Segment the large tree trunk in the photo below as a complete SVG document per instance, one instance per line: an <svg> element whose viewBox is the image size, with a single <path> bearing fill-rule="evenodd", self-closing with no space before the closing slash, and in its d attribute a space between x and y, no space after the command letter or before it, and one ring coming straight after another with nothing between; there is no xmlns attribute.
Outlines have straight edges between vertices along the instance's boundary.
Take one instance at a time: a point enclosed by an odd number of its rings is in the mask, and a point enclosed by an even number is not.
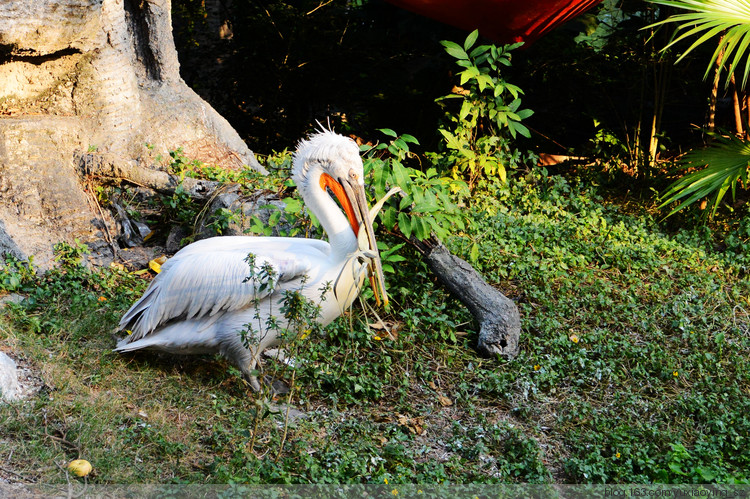
<svg viewBox="0 0 750 499"><path fill-rule="evenodd" d="M38 266L46 269L52 261L52 247L55 242L79 240L90 245L102 260L112 259L115 247L106 242L106 231L116 232L114 218L99 209L75 167L76 158L92 148L128 161L147 160L150 155L182 147L188 156L209 163L235 168L247 165L263 172L263 168L229 123L187 87L179 75L179 65L172 37L170 0L25 0L0 3L0 183L0 253L10 253L22 259L34 254Z"/></svg>

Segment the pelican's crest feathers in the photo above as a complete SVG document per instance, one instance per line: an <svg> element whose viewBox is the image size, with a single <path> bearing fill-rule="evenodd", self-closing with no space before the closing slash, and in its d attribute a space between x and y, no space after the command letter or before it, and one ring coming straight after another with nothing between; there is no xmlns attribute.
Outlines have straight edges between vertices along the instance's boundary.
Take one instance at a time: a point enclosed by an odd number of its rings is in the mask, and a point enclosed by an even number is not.
<svg viewBox="0 0 750 499"><path fill-rule="evenodd" d="M293 157L292 177L298 187L303 184L303 179L307 177L313 164L325 169L338 167L342 174L346 174L350 168L357 168L361 173L362 163L357 144L350 138L338 134L330 130L322 129L305 140L301 140ZM335 172L327 171L331 176L336 177ZM335 166L333 163L335 158Z"/></svg>

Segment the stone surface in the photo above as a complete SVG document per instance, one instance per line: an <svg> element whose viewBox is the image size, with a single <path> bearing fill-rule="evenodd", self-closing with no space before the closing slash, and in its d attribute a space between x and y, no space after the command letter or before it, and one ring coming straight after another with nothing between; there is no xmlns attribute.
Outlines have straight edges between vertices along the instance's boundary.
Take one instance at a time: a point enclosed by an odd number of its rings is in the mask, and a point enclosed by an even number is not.
<svg viewBox="0 0 750 499"><path fill-rule="evenodd" d="M20 390L18 380L18 376L15 361L6 354L0 351L0 399L7 402L17 400L20 396Z"/></svg>
<svg viewBox="0 0 750 499"><path fill-rule="evenodd" d="M7 304L20 304L25 298L25 296L19 294L13 293L8 294L0 295L0 306Z"/></svg>

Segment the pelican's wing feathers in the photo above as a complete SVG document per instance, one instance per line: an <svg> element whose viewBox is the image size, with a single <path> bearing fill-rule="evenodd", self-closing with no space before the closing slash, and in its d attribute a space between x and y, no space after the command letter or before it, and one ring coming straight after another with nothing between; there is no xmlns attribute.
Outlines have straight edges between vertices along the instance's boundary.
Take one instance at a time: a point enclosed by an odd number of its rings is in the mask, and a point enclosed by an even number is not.
<svg viewBox="0 0 750 499"><path fill-rule="evenodd" d="M278 284L303 276L311 269L314 261L326 255L330 249L327 243L318 240L285 238L257 238L241 236L211 238L194 243L186 247L165 263L144 294L123 317L119 325L120 330L131 330L128 342L136 341L172 319L211 316L220 311L231 311L248 307L256 300L262 299L278 288ZM246 261L248 254L254 255L254 270Z"/></svg>

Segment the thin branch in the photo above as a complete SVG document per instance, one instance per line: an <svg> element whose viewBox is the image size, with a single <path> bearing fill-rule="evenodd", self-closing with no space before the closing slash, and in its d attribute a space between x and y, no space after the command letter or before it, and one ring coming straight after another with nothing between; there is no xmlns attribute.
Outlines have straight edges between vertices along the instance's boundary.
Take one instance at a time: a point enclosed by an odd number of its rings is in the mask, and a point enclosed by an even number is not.
<svg viewBox="0 0 750 499"><path fill-rule="evenodd" d="M322 2L315 8L308 12L307 13L306 15L310 15L319 9L333 2L333 0L329 0L326 2Z"/></svg>

